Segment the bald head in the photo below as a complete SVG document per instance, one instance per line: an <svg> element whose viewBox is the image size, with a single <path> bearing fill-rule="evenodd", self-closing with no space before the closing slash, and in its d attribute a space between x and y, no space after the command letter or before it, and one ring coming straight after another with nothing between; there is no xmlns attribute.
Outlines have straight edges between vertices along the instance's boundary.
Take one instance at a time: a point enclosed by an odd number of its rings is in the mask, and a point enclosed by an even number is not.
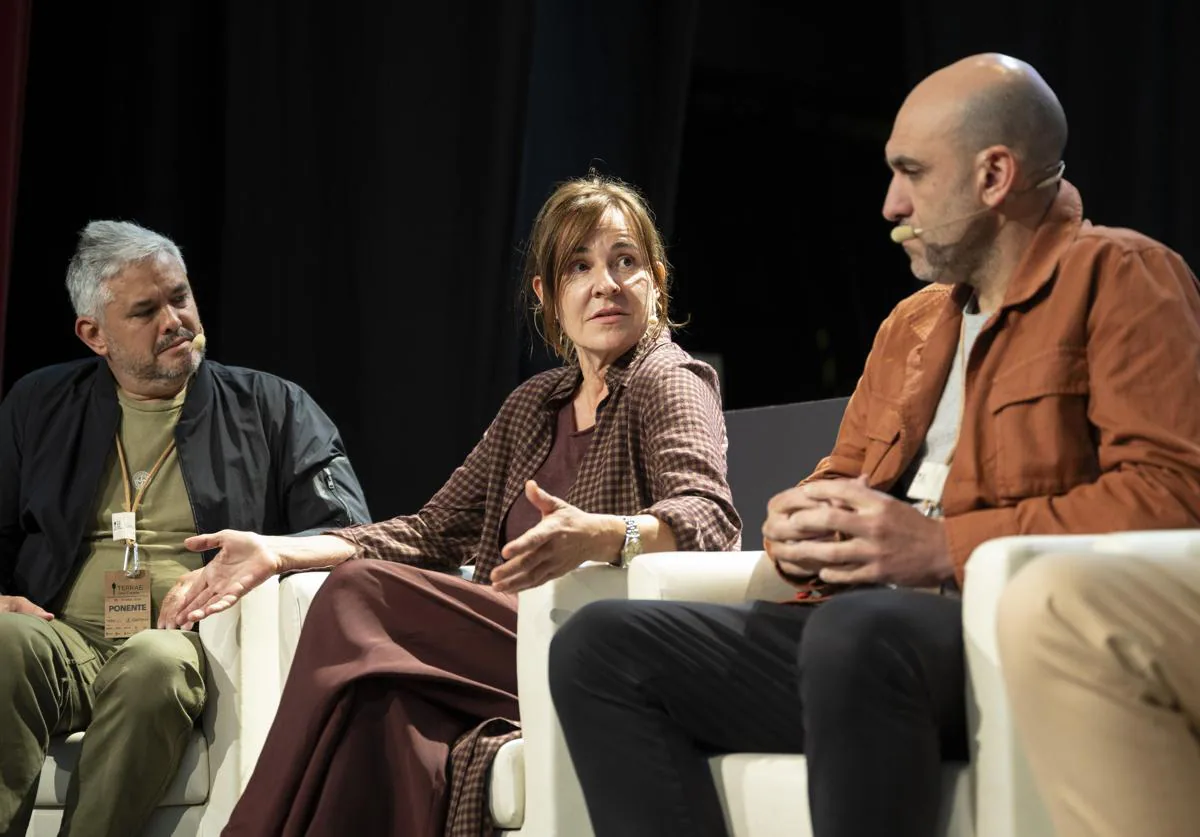
<svg viewBox="0 0 1200 837"><path fill-rule="evenodd" d="M1027 63L1004 55L982 54L963 59L930 75L915 88L906 100L904 108L931 115L958 139L956 143L965 153L973 153L994 145L1009 147L1028 175L1033 176L1052 168L1061 160L1067 139L1067 124L1065 114L1054 92L1036 70Z"/></svg>

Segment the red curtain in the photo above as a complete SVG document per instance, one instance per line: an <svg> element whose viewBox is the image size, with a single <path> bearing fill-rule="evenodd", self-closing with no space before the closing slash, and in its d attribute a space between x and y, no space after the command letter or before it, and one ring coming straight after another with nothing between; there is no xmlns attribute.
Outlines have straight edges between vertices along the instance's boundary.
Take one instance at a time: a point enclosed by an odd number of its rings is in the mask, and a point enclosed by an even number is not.
<svg viewBox="0 0 1200 837"><path fill-rule="evenodd" d="M7 290L11 263L12 241L16 201L22 118L28 45L31 0L0 0L0 392L3 391L3 361Z"/></svg>

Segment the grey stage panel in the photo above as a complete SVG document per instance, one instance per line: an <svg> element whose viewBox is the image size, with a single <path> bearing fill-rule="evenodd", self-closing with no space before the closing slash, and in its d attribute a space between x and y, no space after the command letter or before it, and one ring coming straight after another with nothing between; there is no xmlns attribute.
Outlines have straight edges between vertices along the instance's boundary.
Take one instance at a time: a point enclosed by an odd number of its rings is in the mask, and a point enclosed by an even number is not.
<svg viewBox="0 0 1200 837"><path fill-rule="evenodd" d="M826 400L730 411L725 413L729 445L728 457L729 479L735 505L743 521L743 550L756 550L762 547L761 530L769 498L811 473L817 463L832 449L848 398Z"/></svg>

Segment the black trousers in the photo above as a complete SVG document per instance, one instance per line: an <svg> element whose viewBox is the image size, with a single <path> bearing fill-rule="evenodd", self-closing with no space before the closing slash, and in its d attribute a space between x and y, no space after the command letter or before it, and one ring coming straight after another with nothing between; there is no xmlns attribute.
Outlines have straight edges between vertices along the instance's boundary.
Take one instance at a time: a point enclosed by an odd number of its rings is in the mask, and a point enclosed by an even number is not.
<svg viewBox="0 0 1200 837"><path fill-rule="evenodd" d="M941 802L941 761L967 759L961 602L916 591L882 589L846 593L818 606L760 602L738 607L697 603L611 600L592 603L580 610L558 632L549 650L552 693L597 837L724 837L727 831L706 758L726 752L804 753L808 761L810 811L816 837L930 837L935 831Z"/></svg>

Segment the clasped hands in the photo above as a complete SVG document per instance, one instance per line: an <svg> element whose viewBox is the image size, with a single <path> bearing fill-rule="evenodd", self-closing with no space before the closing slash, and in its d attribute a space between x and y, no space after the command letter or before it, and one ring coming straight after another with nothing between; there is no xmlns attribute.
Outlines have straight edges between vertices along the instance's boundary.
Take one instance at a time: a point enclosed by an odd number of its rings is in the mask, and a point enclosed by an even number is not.
<svg viewBox="0 0 1200 837"><path fill-rule="evenodd" d="M933 586L953 576L954 572L942 520L927 517L909 504L867 486L865 477L818 480L783 491L771 499L762 529L765 550L786 577L798 581L816 576L823 582L842 584L890 584L909 587Z"/></svg>

